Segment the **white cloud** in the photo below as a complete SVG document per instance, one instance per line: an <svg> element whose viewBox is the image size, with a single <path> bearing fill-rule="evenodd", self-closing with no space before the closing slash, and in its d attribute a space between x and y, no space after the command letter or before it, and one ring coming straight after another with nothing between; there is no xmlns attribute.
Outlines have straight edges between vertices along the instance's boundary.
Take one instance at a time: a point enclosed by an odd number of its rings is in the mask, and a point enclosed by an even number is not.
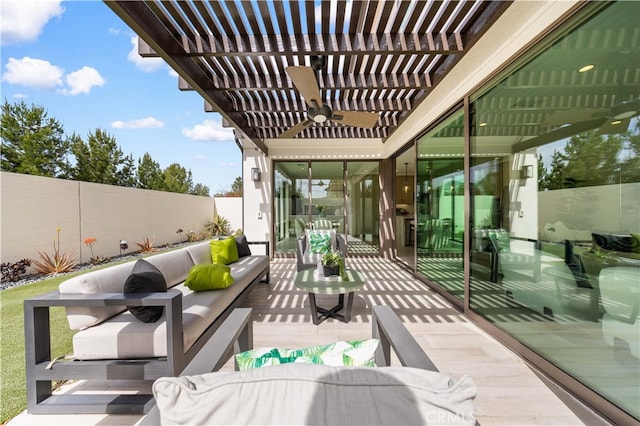
<svg viewBox="0 0 640 426"><path fill-rule="evenodd" d="M202 124L198 124L190 128L182 128L182 134L191 139L198 141L233 141L233 130L229 128L225 128L218 122L211 120L205 120Z"/></svg>
<svg viewBox="0 0 640 426"><path fill-rule="evenodd" d="M11 96L14 98L19 99L24 99L28 98L28 95L21 93L17 93Z"/></svg>
<svg viewBox="0 0 640 426"><path fill-rule="evenodd" d="M2 46L22 42L28 42L36 40L49 20L54 17L59 16L64 12L64 8L61 7L60 0L37 1L33 0L2 0L0 18L0 38Z"/></svg>
<svg viewBox="0 0 640 426"><path fill-rule="evenodd" d="M64 73L63 69L53 65L47 61L28 57L21 58L23 59L9 58L6 66L6 70L1 79L9 83L42 89L52 89L63 84L62 78Z"/></svg>
<svg viewBox="0 0 640 426"><path fill-rule="evenodd" d="M66 90L61 91L63 94L76 95L83 93L88 94L94 86L104 86L105 81L98 71L91 67L84 66L83 68L66 75L65 80L69 87L70 85L70 90L64 89Z"/></svg>
<svg viewBox="0 0 640 426"><path fill-rule="evenodd" d="M6 66L6 71L2 76L2 80L12 84L43 90L58 88L58 92L67 95L77 95L83 93L88 94L94 86L103 86L105 81L98 71L94 68L85 66L78 70L65 75L64 69L54 65L45 60L23 57L22 59L10 58ZM64 87L65 82L69 87Z"/></svg>
<svg viewBox="0 0 640 426"><path fill-rule="evenodd" d="M128 52L128 60L134 63L137 68L145 72L152 72L157 70L161 68L165 63L162 58L144 58L138 54L138 38L139 37L135 36L131 38L132 49Z"/></svg>
<svg viewBox="0 0 640 426"><path fill-rule="evenodd" d="M238 165L237 164L233 162L229 162L227 163L223 163L219 164L223 167L230 168L234 168Z"/></svg>
<svg viewBox="0 0 640 426"><path fill-rule="evenodd" d="M201 154L196 154L194 158L198 161L204 161L208 158L205 155Z"/></svg>
<svg viewBox="0 0 640 426"><path fill-rule="evenodd" d="M151 128L163 128L165 123L153 117L150 116L142 119L137 119L126 121L115 121L111 123L112 127L120 129L128 129Z"/></svg>

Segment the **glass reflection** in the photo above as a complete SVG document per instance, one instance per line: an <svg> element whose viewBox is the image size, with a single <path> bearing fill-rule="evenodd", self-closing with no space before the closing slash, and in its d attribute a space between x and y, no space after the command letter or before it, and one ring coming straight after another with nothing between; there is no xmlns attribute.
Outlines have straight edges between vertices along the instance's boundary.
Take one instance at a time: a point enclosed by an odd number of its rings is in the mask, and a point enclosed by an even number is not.
<svg viewBox="0 0 640 426"><path fill-rule="evenodd" d="M634 416L640 418L640 219L640 55L637 33L640 2L618 2L607 6L472 102L472 155L470 181L472 192L471 308ZM584 67L586 61L594 66Z"/></svg>

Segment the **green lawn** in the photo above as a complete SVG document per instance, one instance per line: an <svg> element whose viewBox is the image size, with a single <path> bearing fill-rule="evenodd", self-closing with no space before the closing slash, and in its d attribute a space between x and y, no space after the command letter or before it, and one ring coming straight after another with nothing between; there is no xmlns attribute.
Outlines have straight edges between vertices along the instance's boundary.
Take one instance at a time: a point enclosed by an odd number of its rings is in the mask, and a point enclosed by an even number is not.
<svg viewBox="0 0 640 426"><path fill-rule="evenodd" d="M0 425L4 423L26 409L26 394L24 332L23 300L38 295L57 290L58 285L63 281L82 272L71 274L45 280L22 286L0 291L0 376L1 380L0 395ZM71 340L73 333L69 328L64 308L51 308L50 318L52 333L52 356L56 356L68 354L72 352Z"/></svg>

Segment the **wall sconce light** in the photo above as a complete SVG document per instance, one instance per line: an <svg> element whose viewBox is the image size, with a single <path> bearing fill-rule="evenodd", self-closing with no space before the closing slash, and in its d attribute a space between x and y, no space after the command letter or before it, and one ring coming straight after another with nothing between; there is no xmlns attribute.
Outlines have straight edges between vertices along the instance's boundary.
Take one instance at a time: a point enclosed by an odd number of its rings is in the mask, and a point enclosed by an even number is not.
<svg viewBox="0 0 640 426"><path fill-rule="evenodd" d="M521 179L525 179L532 178L533 176L533 166L531 165L524 165L520 171L520 177Z"/></svg>
<svg viewBox="0 0 640 426"><path fill-rule="evenodd" d="M261 180L261 173L259 169L260 168L252 168L251 171L251 180L255 182L257 182Z"/></svg>
<svg viewBox="0 0 640 426"><path fill-rule="evenodd" d="M128 248L128 244L126 240L122 239L119 243L120 251L120 255L122 255Z"/></svg>

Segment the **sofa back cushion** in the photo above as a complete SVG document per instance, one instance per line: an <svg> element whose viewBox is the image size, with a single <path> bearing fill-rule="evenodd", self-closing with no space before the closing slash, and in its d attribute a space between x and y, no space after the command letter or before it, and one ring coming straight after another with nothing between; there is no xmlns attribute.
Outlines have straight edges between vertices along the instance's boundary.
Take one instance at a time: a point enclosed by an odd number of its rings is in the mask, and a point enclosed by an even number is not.
<svg viewBox="0 0 640 426"><path fill-rule="evenodd" d="M115 265L98 270L89 272L65 281L59 285L59 293L65 294L122 293L126 281L133 269L135 261L131 261L123 264ZM145 260L154 266L160 271L166 283L168 289L186 280L189 271L194 264L188 252L184 249L175 250L146 257ZM115 315L125 310L126 306L116 307L67 307L66 310L70 328L75 331L98 324Z"/></svg>
<svg viewBox="0 0 640 426"><path fill-rule="evenodd" d="M90 272L68 279L60 284L58 290L62 295L71 294L119 293L123 292L124 284L131 273L135 261L111 266ZM66 310L69 325L72 330L78 330L95 325L125 310L126 306L100 307L82 307L67 307Z"/></svg>
<svg viewBox="0 0 640 426"><path fill-rule="evenodd" d="M209 241L205 241L200 243L188 246L186 249L195 265L204 264L212 264L211 249Z"/></svg>
<svg viewBox="0 0 640 426"><path fill-rule="evenodd" d="M188 275L191 268L194 264L190 255L184 248L175 250L147 257L145 260L152 264L161 272L165 279L168 289L184 281Z"/></svg>
<svg viewBox="0 0 640 426"><path fill-rule="evenodd" d="M334 367L322 365L289 363L282 365L236 372L220 372L173 378L161 378L155 381L152 389L160 412L162 424L364 424L475 424L474 398L477 392L473 380L466 375L457 381L442 373L406 367Z"/></svg>

